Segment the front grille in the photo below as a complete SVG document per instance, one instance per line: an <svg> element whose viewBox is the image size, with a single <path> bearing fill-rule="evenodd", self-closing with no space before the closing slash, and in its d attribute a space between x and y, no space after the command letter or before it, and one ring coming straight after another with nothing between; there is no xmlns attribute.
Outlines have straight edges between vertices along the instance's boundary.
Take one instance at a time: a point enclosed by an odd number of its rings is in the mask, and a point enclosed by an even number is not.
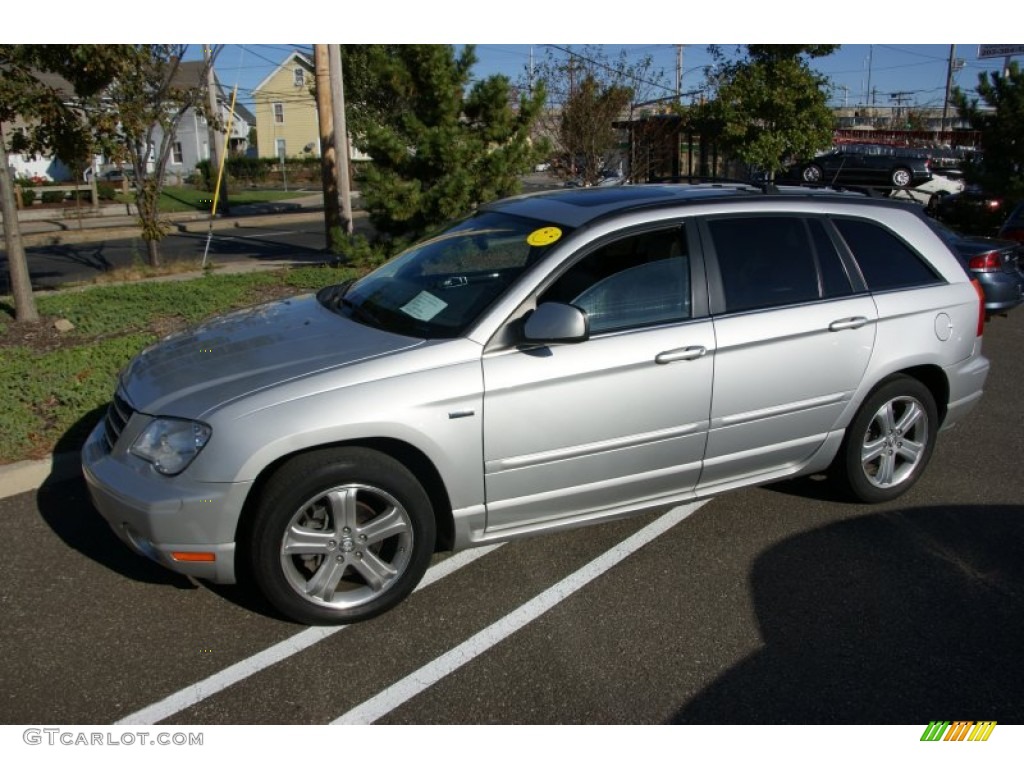
<svg viewBox="0 0 1024 768"><path fill-rule="evenodd" d="M108 449L112 450L134 411L128 402L119 393L115 393L114 397L107 410L104 433Z"/></svg>

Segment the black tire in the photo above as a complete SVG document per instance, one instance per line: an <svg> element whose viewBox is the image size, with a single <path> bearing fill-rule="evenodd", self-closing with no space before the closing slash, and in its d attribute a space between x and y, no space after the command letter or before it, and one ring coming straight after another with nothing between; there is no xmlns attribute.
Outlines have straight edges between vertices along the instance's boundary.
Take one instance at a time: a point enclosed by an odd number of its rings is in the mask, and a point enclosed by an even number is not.
<svg viewBox="0 0 1024 768"><path fill-rule="evenodd" d="M832 474L842 490L856 500L873 503L892 500L909 490L921 475L931 457L939 424L936 405L931 392L918 380L898 374L882 382L865 400L849 426L833 466Z"/></svg>
<svg viewBox="0 0 1024 768"><path fill-rule="evenodd" d="M245 548L252 577L269 602L286 616L305 624L343 624L371 618L395 606L414 589L428 567L435 545L436 525L431 503L421 485L405 466L381 452L360 448L327 449L296 457L278 469L262 491Z"/></svg>
<svg viewBox="0 0 1024 768"><path fill-rule="evenodd" d="M801 177L804 182L810 184L819 184L822 182L823 174L822 168L816 164L810 164L805 166L801 174Z"/></svg>
<svg viewBox="0 0 1024 768"><path fill-rule="evenodd" d="M904 189L910 186L913 178L913 174L908 168L902 167L894 168L891 174L891 181L893 186L900 189Z"/></svg>

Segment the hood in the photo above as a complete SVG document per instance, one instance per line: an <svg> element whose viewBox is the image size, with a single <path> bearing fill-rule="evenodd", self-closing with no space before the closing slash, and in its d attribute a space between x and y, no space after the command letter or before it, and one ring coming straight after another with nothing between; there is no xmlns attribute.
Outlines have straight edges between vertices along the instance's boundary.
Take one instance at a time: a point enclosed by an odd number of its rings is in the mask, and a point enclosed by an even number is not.
<svg viewBox="0 0 1024 768"><path fill-rule="evenodd" d="M280 383L422 345L422 340L392 334L354 322L330 311L310 295L260 305L219 317L191 330L174 334L139 354L122 374L121 387L134 408L149 414L199 418L217 406Z"/></svg>

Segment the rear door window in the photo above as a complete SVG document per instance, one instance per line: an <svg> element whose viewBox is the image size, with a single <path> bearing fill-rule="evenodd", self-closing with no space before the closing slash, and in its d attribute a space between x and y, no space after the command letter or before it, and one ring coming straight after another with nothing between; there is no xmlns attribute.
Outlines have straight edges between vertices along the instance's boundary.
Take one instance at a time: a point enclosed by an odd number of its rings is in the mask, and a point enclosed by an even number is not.
<svg viewBox="0 0 1024 768"><path fill-rule="evenodd" d="M799 216L747 216L707 220L707 232L712 243L721 287L713 311L730 313L784 306L849 295L853 290L842 263L820 221Z"/></svg>

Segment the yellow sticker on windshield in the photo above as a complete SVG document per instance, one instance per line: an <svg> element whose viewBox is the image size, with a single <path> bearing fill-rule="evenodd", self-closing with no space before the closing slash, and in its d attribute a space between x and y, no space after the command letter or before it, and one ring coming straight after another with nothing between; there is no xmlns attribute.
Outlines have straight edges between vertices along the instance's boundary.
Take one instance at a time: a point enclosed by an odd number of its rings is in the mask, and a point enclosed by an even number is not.
<svg viewBox="0 0 1024 768"><path fill-rule="evenodd" d="M531 246L547 246L557 241L562 235L562 231L556 227L544 227L534 231L527 237L527 243Z"/></svg>

